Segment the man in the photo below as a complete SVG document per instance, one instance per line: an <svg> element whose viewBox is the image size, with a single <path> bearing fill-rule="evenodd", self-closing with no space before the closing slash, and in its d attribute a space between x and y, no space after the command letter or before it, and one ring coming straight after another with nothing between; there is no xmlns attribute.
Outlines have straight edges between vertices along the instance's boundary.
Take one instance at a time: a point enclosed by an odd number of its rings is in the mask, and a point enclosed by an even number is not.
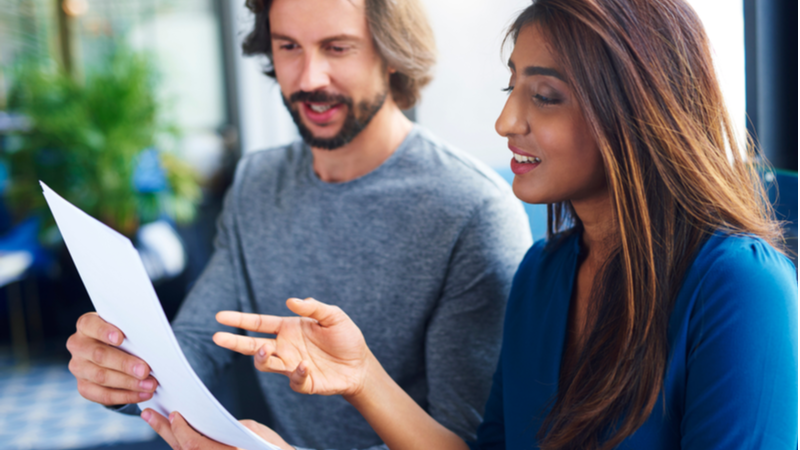
<svg viewBox="0 0 800 450"><path fill-rule="evenodd" d="M357 322L372 350L393 378L437 420L467 440L474 436L488 393L499 350L504 303L517 265L531 242L526 217L508 187L496 174L412 124L400 110L413 106L429 76L435 56L432 35L418 0L269 0L248 2L256 14L256 27L245 43L246 52L267 54L285 101L303 137L303 142L246 155L240 162L220 220L215 253L172 325L185 354L202 381L211 386L235 355L213 344L210 336L223 328L213 318L220 309L286 316L285 300L290 297L313 297L341 307ZM381 445L380 439L353 407L339 397L307 397L294 393L280 376L258 373L271 421L266 424L293 445L317 448L367 448ZM73 357L69 365L83 397L107 405L133 404L150 398L156 385L146 363L114 348L124 339L121 332L92 313L78 320L78 332L67 342Z"/></svg>

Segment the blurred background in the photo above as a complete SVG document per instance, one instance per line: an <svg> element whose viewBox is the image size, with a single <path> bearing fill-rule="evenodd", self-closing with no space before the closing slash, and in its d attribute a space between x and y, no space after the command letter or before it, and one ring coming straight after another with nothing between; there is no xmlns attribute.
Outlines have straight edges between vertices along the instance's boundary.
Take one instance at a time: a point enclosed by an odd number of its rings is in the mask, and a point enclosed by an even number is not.
<svg viewBox="0 0 800 450"><path fill-rule="evenodd" d="M0 0L0 449L167 448L141 419L112 413L81 398L67 369L66 341L80 315L93 308L46 207L37 180L41 179L70 201L134 240L170 320L210 256L216 216L238 160L244 153L288 143L299 136L279 97L279 87L262 73L263 59L241 57L240 45L253 19L240 0ZM724 93L742 140L747 132L756 137L773 168L764 172L764 180L783 220L788 243L797 250L797 53L797 2L788 0L691 0L710 36ZM434 82L424 91L422 102L407 115L450 143L469 152L511 180L505 141L494 133L494 122L504 103L508 74L500 48L504 31L527 0L424 0L437 38L440 55ZM231 371L229 383L213 391L237 418L258 418L259 404L247 401L249 362L245 359ZM544 236L544 207L526 205L535 239Z"/></svg>

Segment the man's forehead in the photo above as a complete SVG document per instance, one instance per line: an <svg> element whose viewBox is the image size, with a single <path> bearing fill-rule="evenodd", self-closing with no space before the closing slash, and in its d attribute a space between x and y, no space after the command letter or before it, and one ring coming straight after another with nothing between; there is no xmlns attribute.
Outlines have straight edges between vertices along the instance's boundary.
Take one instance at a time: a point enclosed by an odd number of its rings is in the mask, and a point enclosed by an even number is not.
<svg viewBox="0 0 800 450"><path fill-rule="evenodd" d="M352 39L361 39L369 36L365 8L365 0L274 0L271 4L269 13L270 27L273 37L296 39L313 37L314 40L330 40L331 38L348 36Z"/></svg>

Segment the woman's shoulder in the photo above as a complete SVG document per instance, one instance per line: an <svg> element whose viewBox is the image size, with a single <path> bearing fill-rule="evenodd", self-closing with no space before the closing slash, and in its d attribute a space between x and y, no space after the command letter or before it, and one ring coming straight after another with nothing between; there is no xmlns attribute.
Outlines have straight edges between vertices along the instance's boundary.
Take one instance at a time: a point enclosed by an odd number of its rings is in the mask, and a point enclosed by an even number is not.
<svg viewBox="0 0 800 450"><path fill-rule="evenodd" d="M782 321L789 315L796 315L797 303L797 272L791 261L766 241L756 236L716 232L710 237L699 251L693 263L685 275L683 285L677 299L674 312L686 319L706 326L717 321L727 322L733 318L740 318L744 321L769 323L774 320Z"/></svg>
<svg viewBox="0 0 800 450"><path fill-rule="evenodd" d="M706 273L711 276L716 275L726 277L730 283L739 284L760 277L777 278L796 283L796 269L788 257L760 237L747 234L735 234L718 231L710 236L699 252L689 272L697 272Z"/></svg>

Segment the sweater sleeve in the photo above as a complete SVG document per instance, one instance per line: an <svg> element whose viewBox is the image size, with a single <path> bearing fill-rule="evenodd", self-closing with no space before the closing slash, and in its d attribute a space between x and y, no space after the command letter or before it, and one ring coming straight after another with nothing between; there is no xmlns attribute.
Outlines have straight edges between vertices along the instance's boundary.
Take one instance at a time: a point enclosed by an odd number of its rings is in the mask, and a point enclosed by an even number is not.
<svg viewBox="0 0 800 450"><path fill-rule="evenodd" d="M494 375L490 394L486 406L483 421L478 428L476 441L468 443L472 450L502 450L506 449L504 420L503 399L502 362L502 353L501 360L498 364L497 369Z"/></svg>
<svg viewBox="0 0 800 450"><path fill-rule="evenodd" d="M483 415L485 403L489 395L492 376L499 356L504 312L514 273L531 241L530 232L524 212L518 202L510 196L494 196L480 205L472 215L455 243L439 303L428 325L425 340L426 375L428 382L428 411L432 417L465 440L474 440Z"/></svg>
<svg viewBox="0 0 800 450"><path fill-rule="evenodd" d="M173 330L184 354L199 378L209 387L213 387L227 366L233 361L234 353L218 346L212 341L213 334L218 331L234 331L217 323L215 317L216 313L223 310L242 310L236 283L237 274L240 269L234 258L238 254L232 246L237 245L233 223L234 187L227 194L223 211L218 220L214 252L208 264L184 301L172 325Z"/></svg>
<svg viewBox="0 0 800 450"><path fill-rule="evenodd" d="M681 424L682 449L797 449L798 398L797 383L797 281L795 269L789 261L762 241L754 239L744 239L735 248L729 249L713 263L699 289L689 324L685 409Z"/></svg>

